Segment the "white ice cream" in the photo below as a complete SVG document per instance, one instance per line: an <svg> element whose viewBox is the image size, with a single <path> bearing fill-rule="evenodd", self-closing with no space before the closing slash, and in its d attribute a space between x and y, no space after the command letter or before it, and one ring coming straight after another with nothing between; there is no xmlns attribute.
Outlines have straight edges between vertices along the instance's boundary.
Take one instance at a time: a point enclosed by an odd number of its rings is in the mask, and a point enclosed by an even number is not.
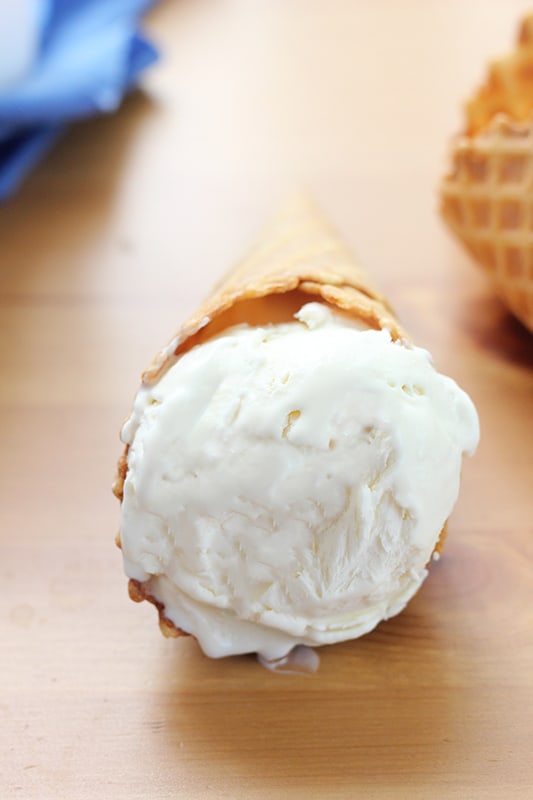
<svg viewBox="0 0 533 800"><path fill-rule="evenodd" d="M266 659L281 658L296 644L321 645L360 636L402 609L420 587L439 534L457 499L462 455L474 452L479 438L478 418L471 400L452 380L435 372L427 351L391 341L388 331L363 330L321 304L311 302L298 313L298 321L259 328L239 326L183 355L156 385L141 389L122 437L130 446L122 509L121 537L126 572L130 578L149 582L150 591L165 607L165 615L178 627L193 634L210 657L257 651Z"/></svg>

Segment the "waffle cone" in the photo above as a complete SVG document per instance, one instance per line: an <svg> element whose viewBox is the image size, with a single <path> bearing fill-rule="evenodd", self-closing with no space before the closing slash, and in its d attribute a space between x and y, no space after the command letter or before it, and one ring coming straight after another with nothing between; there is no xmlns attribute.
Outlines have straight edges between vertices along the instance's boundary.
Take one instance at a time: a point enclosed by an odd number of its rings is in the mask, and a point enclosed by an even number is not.
<svg viewBox="0 0 533 800"><path fill-rule="evenodd" d="M451 173L442 180L440 188L442 216L450 228L491 279L502 301L521 322L533 332L533 14L522 22L517 47L511 55L491 64L486 82L467 105L466 132L454 141Z"/></svg>
<svg viewBox="0 0 533 800"><path fill-rule="evenodd" d="M323 218L308 198L299 197L281 210L265 230L247 257L225 276L195 313L182 325L171 342L155 359L143 376L143 383L150 383L157 379L187 350L229 327L243 322L256 325L290 320L303 303L313 299L325 301L375 329L389 328L394 339L406 336L387 301L338 235Z"/></svg>

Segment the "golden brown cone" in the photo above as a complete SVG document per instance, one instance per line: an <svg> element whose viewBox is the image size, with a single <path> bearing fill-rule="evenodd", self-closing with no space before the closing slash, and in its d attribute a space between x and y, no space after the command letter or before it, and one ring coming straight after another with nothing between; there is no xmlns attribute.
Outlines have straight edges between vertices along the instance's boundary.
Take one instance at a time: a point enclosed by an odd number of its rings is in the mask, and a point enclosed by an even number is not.
<svg viewBox="0 0 533 800"><path fill-rule="evenodd" d="M143 383L149 383L159 378L182 353L232 325L244 322L254 325L290 320L303 303L312 299L325 301L376 329L388 328L394 340L406 336L384 296L379 291L342 240L320 214L308 197L298 196L279 213L264 231L247 257L225 276L202 305L180 328L168 347L161 352L143 375Z"/></svg>
<svg viewBox="0 0 533 800"><path fill-rule="evenodd" d="M520 321L533 332L533 222L531 202L533 195L533 14L522 21L515 52L491 65L487 81L467 105L466 132L454 141L451 173L445 177L440 186L441 214L451 229L482 268L487 272L503 302Z"/></svg>

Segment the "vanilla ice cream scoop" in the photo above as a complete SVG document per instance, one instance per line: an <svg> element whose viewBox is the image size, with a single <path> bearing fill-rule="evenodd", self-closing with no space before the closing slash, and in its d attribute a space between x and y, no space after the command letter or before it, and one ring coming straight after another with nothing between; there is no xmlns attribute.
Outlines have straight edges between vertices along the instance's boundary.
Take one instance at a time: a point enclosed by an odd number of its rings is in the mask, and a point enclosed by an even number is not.
<svg viewBox="0 0 533 800"><path fill-rule="evenodd" d="M477 415L470 399L452 380L435 372L428 353L414 346L383 296L349 250L307 199L298 198L279 214L250 253L183 324L146 371L122 437L126 445L113 490L123 503L119 538L132 599L155 603L165 635L192 634L210 657L257 651L263 663L298 667L312 655L308 648L360 636L402 609L426 577L428 564L440 545L447 520L457 499L462 456L474 452L479 436Z"/></svg>
<svg viewBox="0 0 533 800"><path fill-rule="evenodd" d="M268 660L281 658L296 645L322 645L360 636L403 609L427 576L427 565L458 494L462 455L473 453L478 441L478 419L471 399L450 379L435 372L427 352L401 341L393 341L388 330L368 330L321 303L307 303L292 322L255 327L239 325L189 350L158 381L141 388L122 436L129 447L122 508L121 539L126 574L164 609L164 618L179 629L194 635L207 655L217 657L256 651Z"/></svg>

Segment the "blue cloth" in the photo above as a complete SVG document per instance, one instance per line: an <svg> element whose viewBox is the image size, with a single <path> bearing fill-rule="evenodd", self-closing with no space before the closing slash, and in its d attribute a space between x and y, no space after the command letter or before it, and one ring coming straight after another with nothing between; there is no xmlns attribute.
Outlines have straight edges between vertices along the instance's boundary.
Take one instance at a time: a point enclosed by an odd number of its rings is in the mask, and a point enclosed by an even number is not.
<svg viewBox="0 0 533 800"><path fill-rule="evenodd" d="M135 84L141 72L158 58L156 48L139 32L139 18L155 0L41 0L41 33L39 53L31 70L24 79L0 92L0 200L4 200L16 190L25 176L52 146L69 122L103 112L111 112L118 108L125 92Z"/></svg>

